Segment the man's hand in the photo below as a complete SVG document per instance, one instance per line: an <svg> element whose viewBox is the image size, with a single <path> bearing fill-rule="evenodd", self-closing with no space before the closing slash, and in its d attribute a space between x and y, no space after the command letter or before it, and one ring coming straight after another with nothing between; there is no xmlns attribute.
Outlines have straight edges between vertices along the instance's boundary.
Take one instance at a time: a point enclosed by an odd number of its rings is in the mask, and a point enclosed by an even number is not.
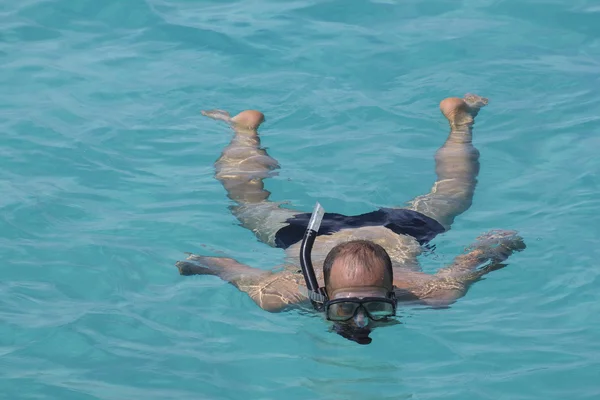
<svg viewBox="0 0 600 400"><path fill-rule="evenodd" d="M513 252L525 250L526 246L522 237L518 235L516 231L506 230L493 230L478 237L476 242L467 248L466 251L473 252L480 258L494 262L501 262L507 259Z"/></svg>
<svg viewBox="0 0 600 400"><path fill-rule="evenodd" d="M181 275L219 275L219 270L234 267L240 264L232 258L222 257L215 257L195 255L188 252L189 255L186 261L179 261L175 264Z"/></svg>

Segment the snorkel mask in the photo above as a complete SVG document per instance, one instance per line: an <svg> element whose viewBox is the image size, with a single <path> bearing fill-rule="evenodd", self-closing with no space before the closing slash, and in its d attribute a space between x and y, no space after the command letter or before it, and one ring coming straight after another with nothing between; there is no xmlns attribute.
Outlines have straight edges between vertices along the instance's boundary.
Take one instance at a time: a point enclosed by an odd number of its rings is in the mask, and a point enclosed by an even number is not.
<svg viewBox="0 0 600 400"><path fill-rule="evenodd" d="M366 298L343 298L330 300L324 287L319 287L311 259L311 252L324 215L324 210L317 201L301 243L300 254L300 264L305 281L309 298L315 310L325 312L327 320L334 322L334 330L343 337L361 344L367 344L372 341L368 336L371 330L367 327L355 328L341 322L352 320L360 308L366 316L373 321L383 321L396 315L396 301L393 291L385 298L378 297Z"/></svg>

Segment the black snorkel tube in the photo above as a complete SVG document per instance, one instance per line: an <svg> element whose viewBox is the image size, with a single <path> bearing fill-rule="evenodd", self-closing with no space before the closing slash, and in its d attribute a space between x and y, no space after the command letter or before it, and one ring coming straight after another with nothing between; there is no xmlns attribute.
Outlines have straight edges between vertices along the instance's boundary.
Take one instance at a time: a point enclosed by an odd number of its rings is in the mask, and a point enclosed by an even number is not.
<svg viewBox="0 0 600 400"><path fill-rule="evenodd" d="M311 259L311 251L319 230L324 214L324 210L317 201L303 238L300 250L300 262L307 289L307 294L315 310L320 311L324 310L328 297L324 288L319 287L314 271L314 268ZM336 333L345 338L363 345L369 344L372 340L369 336L371 329L367 328L355 328L342 324L337 323L333 325L333 329Z"/></svg>
<svg viewBox="0 0 600 400"><path fill-rule="evenodd" d="M317 236L324 213L324 210L317 201L302 241L300 252L300 262L302 271L308 291L308 295L315 310L322 311L327 297L324 288L320 288L314 272L314 268L311 259L311 253L314 242Z"/></svg>

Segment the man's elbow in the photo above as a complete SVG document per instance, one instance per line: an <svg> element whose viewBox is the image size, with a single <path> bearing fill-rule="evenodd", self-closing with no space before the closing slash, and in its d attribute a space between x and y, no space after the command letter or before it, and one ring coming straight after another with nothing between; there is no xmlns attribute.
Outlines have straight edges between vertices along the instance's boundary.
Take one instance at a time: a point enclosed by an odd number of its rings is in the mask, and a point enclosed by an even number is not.
<svg viewBox="0 0 600 400"><path fill-rule="evenodd" d="M435 292L431 297L423 299L424 303L429 306L433 308L448 308L453 304L460 298L464 296L464 291L457 289L450 289L446 290L440 290Z"/></svg>
<svg viewBox="0 0 600 400"><path fill-rule="evenodd" d="M286 310L288 304L284 302L280 299L270 298L262 299L255 299L256 304L261 308L266 311L272 313L279 313Z"/></svg>

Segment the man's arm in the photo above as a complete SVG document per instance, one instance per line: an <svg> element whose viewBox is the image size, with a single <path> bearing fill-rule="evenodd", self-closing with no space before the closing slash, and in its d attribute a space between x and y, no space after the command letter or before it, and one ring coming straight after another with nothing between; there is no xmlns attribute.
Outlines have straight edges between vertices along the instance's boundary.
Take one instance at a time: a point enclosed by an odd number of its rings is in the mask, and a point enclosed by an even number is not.
<svg viewBox="0 0 600 400"><path fill-rule="evenodd" d="M300 280L302 276L286 270L277 272L263 270L242 264L231 258L202 256L190 254L186 261L178 261L176 265L181 275L210 275L217 276L223 280L230 283L243 292L247 293L252 300L261 308L270 312L280 312L293 305L308 300L299 292Z"/></svg>
<svg viewBox="0 0 600 400"><path fill-rule="evenodd" d="M522 238L513 231L492 231L477 238L476 242L468 248L468 253L456 257L451 265L440 270L412 291L420 300L429 305L437 307L447 306L463 296L472 284L488 273L502 268L507 265L502 263L514 252L524 250L526 246Z"/></svg>

